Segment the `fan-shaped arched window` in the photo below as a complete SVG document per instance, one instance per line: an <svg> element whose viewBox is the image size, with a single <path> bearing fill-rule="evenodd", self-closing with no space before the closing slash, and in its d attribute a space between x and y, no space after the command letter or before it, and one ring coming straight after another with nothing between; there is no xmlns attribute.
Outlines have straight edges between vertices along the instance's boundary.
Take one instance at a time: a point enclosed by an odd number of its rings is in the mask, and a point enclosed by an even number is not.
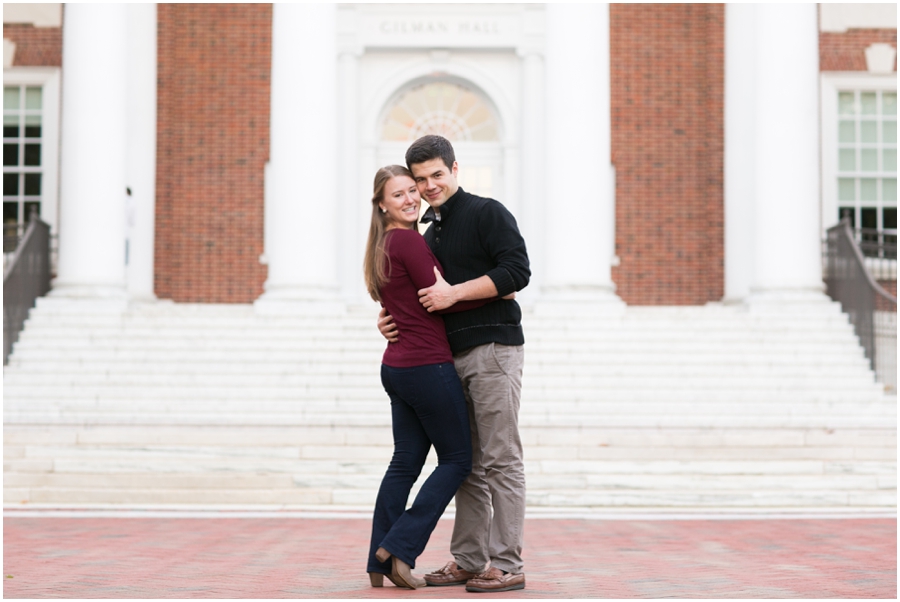
<svg viewBox="0 0 900 602"><path fill-rule="evenodd" d="M445 82L422 84L412 88L402 95L388 112L383 126L382 137L383 141L412 142L423 135L432 134L442 135L452 142L498 142L498 126L492 111L480 95L461 85Z"/></svg>

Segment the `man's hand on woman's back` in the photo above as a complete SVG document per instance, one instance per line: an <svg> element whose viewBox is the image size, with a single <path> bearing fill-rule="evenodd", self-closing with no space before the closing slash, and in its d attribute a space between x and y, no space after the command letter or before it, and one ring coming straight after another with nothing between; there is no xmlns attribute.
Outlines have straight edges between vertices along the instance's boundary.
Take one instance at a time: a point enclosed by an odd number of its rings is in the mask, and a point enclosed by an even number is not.
<svg viewBox="0 0 900 602"><path fill-rule="evenodd" d="M377 326L380 332L390 343L394 343L398 341L399 337L397 328L393 321L393 318L387 312L386 308L382 308L379 314L379 318L377 322Z"/></svg>

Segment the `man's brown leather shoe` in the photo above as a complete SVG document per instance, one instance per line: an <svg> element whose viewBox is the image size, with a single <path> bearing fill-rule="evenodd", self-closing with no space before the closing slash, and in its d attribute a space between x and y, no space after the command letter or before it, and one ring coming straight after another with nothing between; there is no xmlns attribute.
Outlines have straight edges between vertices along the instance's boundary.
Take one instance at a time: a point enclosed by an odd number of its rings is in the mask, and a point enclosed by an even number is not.
<svg viewBox="0 0 900 602"><path fill-rule="evenodd" d="M458 567L455 561L451 561L439 570L429 573L424 576L426 583L430 586L440 586L461 585L465 584L472 578L477 576L477 574L465 570Z"/></svg>
<svg viewBox="0 0 900 602"><path fill-rule="evenodd" d="M517 574L507 573L505 574L499 569L492 567L486 571L469 580L466 585L466 590L470 592L481 592L485 593L494 592L500 592L523 589L525 588L525 577L523 573Z"/></svg>

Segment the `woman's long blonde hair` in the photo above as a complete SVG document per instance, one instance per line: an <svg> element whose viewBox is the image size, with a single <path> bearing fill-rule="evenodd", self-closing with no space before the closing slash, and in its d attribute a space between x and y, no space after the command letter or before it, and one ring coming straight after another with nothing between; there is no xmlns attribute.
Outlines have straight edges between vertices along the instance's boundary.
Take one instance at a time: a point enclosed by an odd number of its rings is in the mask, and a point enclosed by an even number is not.
<svg viewBox="0 0 900 602"><path fill-rule="evenodd" d="M373 186L372 209L371 219L364 261L364 273L367 290L372 298L376 301L381 301L380 290L389 279L389 267L386 260L385 244L388 222L386 214L381 211L379 204L383 201L384 189L387 182L396 176L406 176L414 180L412 173L405 167L397 165L390 165L379 169L376 173Z"/></svg>

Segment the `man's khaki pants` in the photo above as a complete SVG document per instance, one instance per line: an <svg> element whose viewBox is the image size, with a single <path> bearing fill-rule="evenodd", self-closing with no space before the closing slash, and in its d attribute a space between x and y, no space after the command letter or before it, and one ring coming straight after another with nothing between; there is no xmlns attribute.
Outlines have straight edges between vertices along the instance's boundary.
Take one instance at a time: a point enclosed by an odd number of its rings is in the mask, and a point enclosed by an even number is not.
<svg viewBox="0 0 900 602"><path fill-rule="evenodd" d="M510 573L522 573L522 553L525 503L525 484L522 445L518 429L518 420L524 352L523 346L510 346L491 343L472 348L454 356L455 366L463 386L469 413L473 450L472 472L456 493L456 517L450 550L459 567L471 572L483 572L489 560L491 566Z"/></svg>

